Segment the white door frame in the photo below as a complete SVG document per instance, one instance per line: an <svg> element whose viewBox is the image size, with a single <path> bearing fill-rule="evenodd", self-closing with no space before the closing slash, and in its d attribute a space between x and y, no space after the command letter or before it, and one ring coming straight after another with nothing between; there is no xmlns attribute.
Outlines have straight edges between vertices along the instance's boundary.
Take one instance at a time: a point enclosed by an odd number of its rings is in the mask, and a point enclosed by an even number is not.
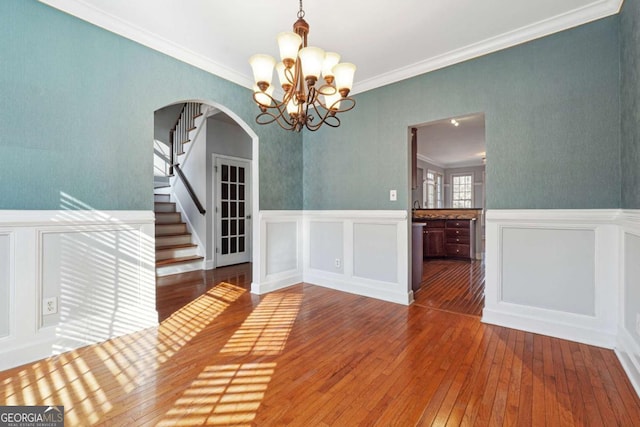
<svg viewBox="0 0 640 427"><path fill-rule="evenodd" d="M256 217L254 213L254 183L253 169L254 163L252 159L243 158L213 153L212 158L213 171L212 184L213 217L212 236L213 252L212 250L214 269L219 266L219 254L218 247L220 231L220 222L221 208L219 202L217 189L219 184L218 179L218 173L216 170L218 160L228 160L240 162L247 164L248 177L245 178L246 185L245 196L245 201L248 206L245 209L245 236L245 250L248 256L248 262L253 262L254 232L253 222Z"/></svg>

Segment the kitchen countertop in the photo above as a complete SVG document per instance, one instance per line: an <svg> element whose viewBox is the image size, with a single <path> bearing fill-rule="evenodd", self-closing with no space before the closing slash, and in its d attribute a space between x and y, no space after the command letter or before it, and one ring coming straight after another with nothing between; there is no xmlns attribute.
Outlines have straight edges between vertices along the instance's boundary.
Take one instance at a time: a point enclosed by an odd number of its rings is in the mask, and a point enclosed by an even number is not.
<svg viewBox="0 0 640 427"><path fill-rule="evenodd" d="M474 220L479 217L481 210L479 209L418 209L412 211L412 219L416 221L432 219L461 219Z"/></svg>

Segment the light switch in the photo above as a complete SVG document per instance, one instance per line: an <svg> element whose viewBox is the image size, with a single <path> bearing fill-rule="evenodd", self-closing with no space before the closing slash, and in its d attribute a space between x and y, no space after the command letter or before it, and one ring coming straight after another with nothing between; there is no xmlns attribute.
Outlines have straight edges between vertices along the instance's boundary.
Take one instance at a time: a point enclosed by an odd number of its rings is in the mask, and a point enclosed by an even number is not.
<svg viewBox="0 0 640 427"><path fill-rule="evenodd" d="M390 201L397 201L397 190L390 190L389 197Z"/></svg>

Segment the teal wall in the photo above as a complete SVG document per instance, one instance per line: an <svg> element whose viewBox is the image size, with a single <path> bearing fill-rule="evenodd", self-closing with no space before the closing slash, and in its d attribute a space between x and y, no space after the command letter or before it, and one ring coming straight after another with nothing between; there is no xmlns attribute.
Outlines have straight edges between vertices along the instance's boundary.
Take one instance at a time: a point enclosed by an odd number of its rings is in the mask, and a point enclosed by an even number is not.
<svg viewBox="0 0 640 427"><path fill-rule="evenodd" d="M640 209L640 0L625 0L620 18L620 34L621 90L621 131L622 153L621 157L622 177L622 207L628 209Z"/></svg>
<svg viewBox="0 0 640 427"><path fill-rule="evenodd" d="M276 126L259 126L254 124L257 109L251 100L251 91L31 0L1 0L0 5L0 122L0 209L57 209L73 207L63 203L63 193L79 201L76 208L87 206L98 209L149 210L153 208L152 162L153 120L155 110L171 103L192 98L222 104L250 124L260 138L260 209L302 209L302 151L300 134L282 131Z"/></svg>
<svg viewBox="0 0 640 427"><path fill-rule="evenodd" d="M328 129L304 134L304 209L406 209L409 205L409 164L408 127L448 117L484 112L486 117L487 170L487 207L492 209L559 208L619 208L621 198L618 24L617 17L611 17L470 61L357 95L356 109L343 115L340 129ZM389 202L389 189L398 189L398 202Z"/></svg>

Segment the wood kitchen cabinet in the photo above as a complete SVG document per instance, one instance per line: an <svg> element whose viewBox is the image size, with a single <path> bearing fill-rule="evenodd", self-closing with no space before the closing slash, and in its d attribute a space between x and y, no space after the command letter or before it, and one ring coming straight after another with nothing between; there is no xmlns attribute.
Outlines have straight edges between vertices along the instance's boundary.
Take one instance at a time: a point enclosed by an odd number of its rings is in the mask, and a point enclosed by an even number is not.
<svg viewBox="0 0 640 427"><path fill-rule="evenodd" d="M471 259L475 258L475 219L429 219L424 221L425 225L423 233L423 258L441 257L464 258Z"/></svg>
<svg viewBox="0 0 640 427"><path fill-rule="evenodd" d="M425 258L432 257L441 257L446 255L445 244L445 220L430 220L425 222L425 226L423 230L423 255Z"/></svg>

